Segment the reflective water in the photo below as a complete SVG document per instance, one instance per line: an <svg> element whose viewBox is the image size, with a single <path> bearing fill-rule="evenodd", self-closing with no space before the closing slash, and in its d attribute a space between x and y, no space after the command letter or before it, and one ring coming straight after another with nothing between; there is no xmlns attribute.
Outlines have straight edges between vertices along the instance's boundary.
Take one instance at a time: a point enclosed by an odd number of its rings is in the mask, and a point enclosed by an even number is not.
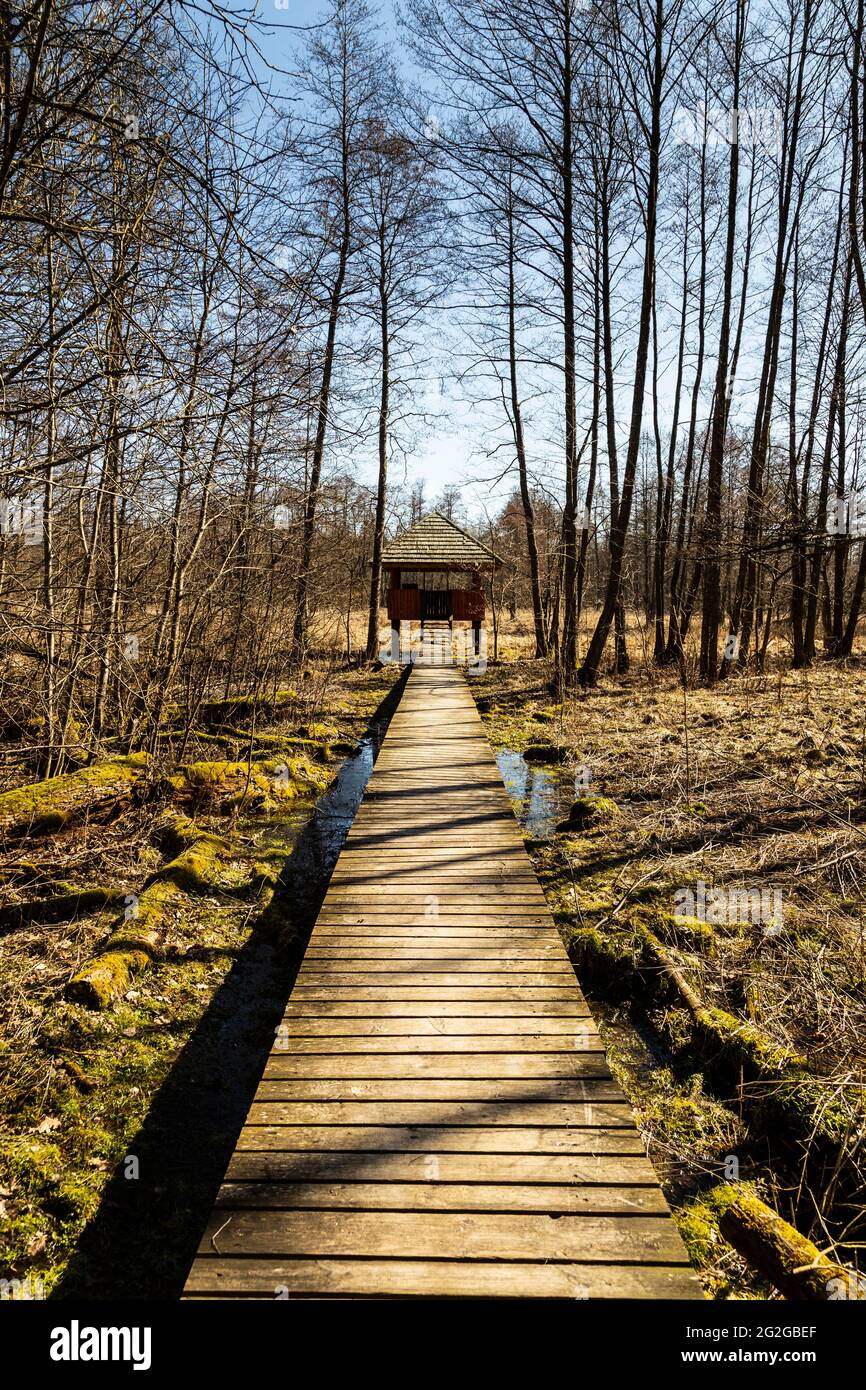
<svg viewBox="0 0 866 1390"><path fill-rule="evenodd" d="M311 925L369 779L387 724L384 719L373 723L369 733L362 738L355 752L347 757L330 787L316 800L300 799L275 814L246 818L242 826L264 848L286 850L286 860L281 875L280 900L296 927Z"/></svg>
<svg viewBox="0 0 866 1390"><path fill-rule="evenodd" d="M569 779L536 764L528 764L520 752L505 749L496 752L496 759L507 790L515 805L518 822L529 831L533 838L546 838L567 815L576 793Z"/></svg>
<svg viewBox="0 0 866 1390"><path fill-rule="evenodd" d="M286 863L281 877L282 893L300 910L297 916L306 917L322 896L366 788L386 727L384 720L374 725L370 733L361 740L356 751L347 757L330 788L317 800L300 799L275 815L245 818L243 828L265 848L286 849ZM495 757L520 824L536 839L551 836L557 824L566 817L575 794L569 778L556 771L526 762L520 751L500 750Z"/></svg>

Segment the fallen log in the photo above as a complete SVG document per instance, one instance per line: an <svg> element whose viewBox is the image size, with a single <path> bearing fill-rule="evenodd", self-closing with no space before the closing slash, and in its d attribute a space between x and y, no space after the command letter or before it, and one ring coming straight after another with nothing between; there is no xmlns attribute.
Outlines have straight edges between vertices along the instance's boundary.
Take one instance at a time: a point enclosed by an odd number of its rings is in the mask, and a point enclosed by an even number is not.
<svg viewBox="0 0 866 1390"><path fill-rule="evenodd" d="M801 1300L830 1299L866 1299L866 1281L854 1271L828 1258L816 1245L746 1187L726 1186L713 1190L708 1203L717 1213L719 1232L737 1251L787 1299Z"/></svg>
<svg viewBox="0 0 866 1390"><path fill-rule="evenodd" d="M832 1161L856 1143L866 1124L862 1101L852 1094L848 1104L824 1081L809 1071L803 1056L776 1043L755 1026L723 1010L707 1006L687 980L681 967L654 933L643 923L632 922L626 929L604 932L594 925L570 929L568 941L569 953L590 986L604 996L622 998L642 993L654 1002L672 997L687 1009L692 1021L692 1045L700 1055L703 1069L717 1088L739 1089L752 1115L761 1118L766 1126L780 1126L793 1137L815 1151L815 1156Z"/></svg>
<svg viewBox="0 0 866 1390"><path fill-rule="evenodd" d="M145 885L140 894L127 896L124 918L97 953L76 972L65 989L70 999L101 1010L125 992L133 977L157 958L170 917L188 895L228 894L247 897L255 896L264 908L268 905L276 885L284 856L278 852L245 860L232 842L202 829L185 816L166 823L161 830L173 856Z"/></svg>
<svg viewBox="0 0 866 1390"><path fill-rule="evenodd" d="M148 756L144 753L136 753L0 793L0 839L16 839L26 835L47 834L89 817L101 815L119 803L125 802L148 768Z"/></svg>
<svg viewBox="0 0 866 1390"><path fill-rule="evenodd" d="M298 692L292 689L284 689L271 694L263 693L233 697L224 700L206 701L199 707L198 715L206 725L223 724L227 721L253 717L264 718L273 718L282 710L288 708L296 708L300 702Z"/></svg>
<svg viewBox="0 0 866 1390"><path fill-rule="evenodd" d="M128 989L133 976L148 966L157 956L169 913L183 893L174 883L160 881L147 888L137 897L131 895L122 925L118 926L99 951L77 971L66 987L67 998L97 1009L104 1009Z"/></svg>
<svg viewBox="0 0 866 1390"><path fill-rule="evenodd" d="M244 805L263 810L275 809L281 802L297 797L318 796L333 780L335 769L302 757L272 757L249 762L225 760L193 762L185 765L164 780L172 795L195 801L214 801L227 808Z"/></svg>
<svg viewBox="0 0 866 1390"><path fill-rule="evenodd" d="M48 897L4 906L0 909L0 932L4 933L14 931L31 924L49 924L71 921L109 907L114 909L123 905L124 895L102 887L84 887Z"/></svg>

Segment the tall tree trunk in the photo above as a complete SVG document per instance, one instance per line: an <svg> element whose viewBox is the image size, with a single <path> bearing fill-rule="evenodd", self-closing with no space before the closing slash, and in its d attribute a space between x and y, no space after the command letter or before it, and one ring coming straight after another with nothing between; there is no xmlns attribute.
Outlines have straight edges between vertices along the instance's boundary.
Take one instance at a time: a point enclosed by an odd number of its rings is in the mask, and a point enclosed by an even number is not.
<svg viewBox="0 0 866 1390"><path fill-rule="evenodd" d="M702 615L699 670L701 678L712 683L716 678L718 663L718 639L722 616L720 562L722 485L727 419L730 334L739 180L739 139L731 139L728 178L727 217L720 330L707 471L706 506L702 541L703 563ZM745 35L747 0L737 0L733 58L732 111L739 111L741 64Z"/></svg>
<svg viewBox="0 0 866 1390"><path fill-rule="evenodd" d="M563 635L558 661L559 684L570 688L575 680L577 660L576 579L577 567L576 511L577 507L577 407L574 240L573 95L573 10L571 0L566 0L563 11L562 118L560 169L562 184L562 297L563 303L565 418L565 499L562 526L563 564L563 589L562 593Z"/></svg>
<svg viewBox="0 0 866 1390"><path fill-rule="evenodd" d="M521 400L518 379L515 264L516 258L513 192L510 167L505 208L507 244L509 387L510 392L512 429L518 465L519 484L526 539L535 641L535 657L542 658L548 654L548 648L540 586L538 553L534 509L529 485Z"/></svg>
<svg viewBox="0 0 866 1390"><path fill-rule="evenodd" d="M640 443L647 369L652 300L655 278L654 274L663 76L663 37L664 11L662 0L655 0L651 108L646 214L646 238L630 426L620 503L616 516L612 518L610 548L610 567L603 606L580 672L581 683L588 686L596 683L606 642L620 602L625 550Z"/></svg>
<svg viewBox="0 0 866 1390"><path fill-rule="evenodd" d="M380 326L380 384L378 422L378 469L370 584L366 654L368 660L372 660L377 656L380 598L382 575L382 559L387 493L389 401L390 397L390 337L389 302L385 245L385 220L379 226L379 282L378 287Z"/></svg>
<svg viewBox="0 0 866 1390"><path fill-rule="evenodd" d="M297 664L303 660L307 642L309 584L321 477L329 417L330 396L335 355L337 326L340 314L348 260L350 227L347 193L344 199L343 231L340 242L337 270L330 295L327 331L321 374L316 415L316 428L309 473L306 484L302 523L301 547L295 593L292 645L292 659Z"/></svg>
<svg viewBox="0 0 866 1390"><path fill-rule="evenodd" d="M794 95L786 111L787 121L783 134L777 219L778 223L774 270L752 442L738 574L732 614L732 631L739 636L737 654L723 657L720 674L727 674L734 662L744 666L747 661L755 617L758 539L762 526L765 469L768 452L779 357L781 321L789 261L792 253L791 218L795 181L798 187L794 224L805 192L805 178L795 179L803 104L807 56L811 50L811 34L814 11L813 0L804 0L802 27Z"/></svg>
<svg viewBox="0 0 866 1390"><path fill-rule="evenodd" d="M600 420L601 394L601 354L602 312L599 279L597 273L595 277L593 332L592 414L590 428L590 463L583 509L580 521L580 543L577 576L577 621L579 625L582 610L589 544L590 540L591 514L598 467L598 439ZM598 229L595 236L595 263L598 267L600 245Z"/></svg>
<svg viewBox="0 0 866 1390"><path fill-rule="evenodd" d="M804 656L806 661L814 661L816 654L816 634L820 586L824 570L828 524L828 507L831 481L833 474L833 450L837 421L844 388L847 340L853 268L853 258L849 248L844 278L840 324L836 350L833 381L830 398L818 498L815 536L809 569L809 574L804 635ZM825 629L832 630L832 622L827 611L824 618ZM844 525L844 515L836 515L836 526Z"/></svg>

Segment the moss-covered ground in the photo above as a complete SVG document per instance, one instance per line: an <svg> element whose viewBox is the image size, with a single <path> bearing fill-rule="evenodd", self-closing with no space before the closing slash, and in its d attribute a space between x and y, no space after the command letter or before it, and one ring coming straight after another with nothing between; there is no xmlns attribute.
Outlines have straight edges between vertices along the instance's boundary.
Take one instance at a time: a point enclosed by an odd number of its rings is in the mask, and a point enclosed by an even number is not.
<svg viewBox="0 0 866 1390"><path fill-rule="evenodd" d="M258 751L244 759L246 706L237 703L229 758L206 735L185 739L180 763L170 739L150 775L148 795L104 823L83 818L7 843L0 856L4 910L0 934L0 1277L41 1281L44 1292L94 1296L176 1296L282 1009L309 917L299 886L280 872L302 845L317 797L329 785L400 674L388 668L340 673L331 680L317 710L289 701L256 718ZM153 948L124 968L121 988L81 1003L69 985L93 961L115 965L111 945L144 935L153 927ZM104 905L94 911L83 890L104 890ZM50 807L51 783L43 783L37 800Z"/></svg>

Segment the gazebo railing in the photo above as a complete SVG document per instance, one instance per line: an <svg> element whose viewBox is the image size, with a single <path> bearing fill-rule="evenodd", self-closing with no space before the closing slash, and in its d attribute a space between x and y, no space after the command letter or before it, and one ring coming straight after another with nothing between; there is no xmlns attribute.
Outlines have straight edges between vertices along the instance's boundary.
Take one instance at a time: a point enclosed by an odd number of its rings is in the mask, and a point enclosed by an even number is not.
<svg viewBox="0 0 866 1390"><path fill-rule="evenodd" d="M424 591L414 588L390 588L386 595L388 616L392 623L403 621L419 621L422 616L424 601ZM485 619L485 601L483 592L479 589L456 589L450 591L450 614L453 620L479 622Z"/></svg>

